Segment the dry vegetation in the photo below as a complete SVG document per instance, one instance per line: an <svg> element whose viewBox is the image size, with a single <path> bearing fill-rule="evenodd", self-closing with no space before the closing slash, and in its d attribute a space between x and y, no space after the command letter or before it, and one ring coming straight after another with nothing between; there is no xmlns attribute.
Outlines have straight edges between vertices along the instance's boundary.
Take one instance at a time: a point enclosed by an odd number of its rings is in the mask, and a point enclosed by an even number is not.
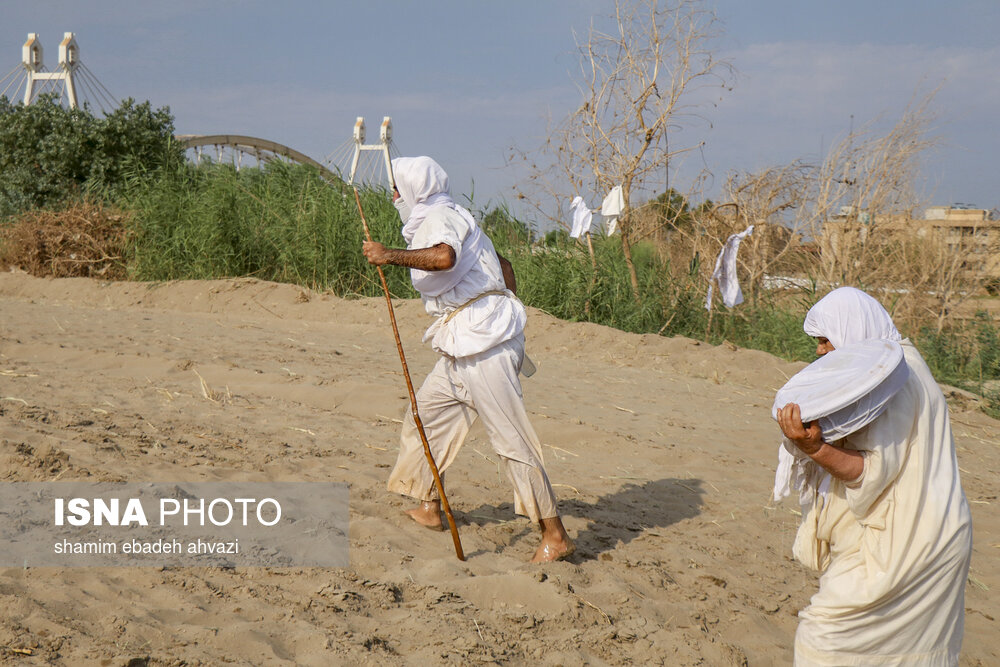
<svg viewBox="0 0 1000 667"><path fill-rule="evenodd" d="M682 195L671 190L643 203L671 169L680 176L684 156L702 144L696 140L681 144L670 131L697 123L705 109L698 104L708 88L726 88L732 73L729 63L714 56L711 47L719 30L714 15L690 0L618 0L611 16L594 24L579 44L579 106L551 128L547 141L535 151L511 150L511 163L526 170L517 196L551 221L566 227L568 203L577 193L592 204L615 185L622 185L626 209L619 221L619 238L635 301L646 300L632 249L638 242L651 242L666 260L671 284L688 286L704 294L717 255L730 235L754 225L753 235L743 241L739 254L740 281L747 301L810 301L839 285L853 285L869 291L885 303L902 328L914 332L928 326L939 333L971 297L981 292L986 277L969 270L968 247L915 226L925 205L914 191L923 158L935 144L930 109L936 91L916 96L897 121L887 126L882 118L850 131L818 164L802 161L729 175L716 202L703 201L704 174L686 174L692 190ZM589 292L603 267L597 267L590 237L579 246L589 253L592 266ZM776 277L787 277L792 291L775 291ZM578 316L591 317L589 298Z"/></svg>
<svg viewBox="0 0 1000 667"><path fill-rule="evenodd" d="M552 213L548 202L569 202L577 193L588 199L588 191L605 194L620 184L626 209L619 221L620 237L634 297L640 301L639 279L632 255L632 244L641 239L641 224L632 213L637 201L660 182L669 165L702 144L684 145L669 140L669 131L702 119L704 103L692 101L709 88L728 87L733 68L727 61L717 58L711 47L720 30L716 16L694 0L621 0L615 3L613 14L591 28L579 47L580 72L575 81L581 93L581 103L550 131L550 136L535 155L512 148L510 159L528 169L524 184L518 187L518 196L553 221L562 222L561 211Z"/></svg>
<svg viewBox="0 0 1000 667"><path fill-rule="evenodd" d="M59 210L33 210L0 228L0 267L7 269L15 267L37 276L70 277L96 277L112 280L125 279L126 272L127 227L124 213L108 205L91 202L79 202Z"/></svg>
<svg viewBox="0 0 1000 667"><path fill-rule="evenodd" d="M921 155L935 143L928 135L928 106L934 94L911 106L887 132L880 134L868 127L851 133L833 148L820 166L797 162L752 173L732 173L727 180L721 203L693 211L647 207L634 212L635 225L667 255L675 272L687 271L696 257L700 278L707 284L714 259L729 236L754 224L754 233L741 244L739 266L741 285L749 301L772 292L782 276L792 279L785 284L801 292L821 294L839 285L854 285L870 291L888 306L900 327L913 332L928 326L939 332L964 303L983 292L989 277L967 260L980 238L947 239L921 223L922 206L910 187L917 179Z"/></svg>

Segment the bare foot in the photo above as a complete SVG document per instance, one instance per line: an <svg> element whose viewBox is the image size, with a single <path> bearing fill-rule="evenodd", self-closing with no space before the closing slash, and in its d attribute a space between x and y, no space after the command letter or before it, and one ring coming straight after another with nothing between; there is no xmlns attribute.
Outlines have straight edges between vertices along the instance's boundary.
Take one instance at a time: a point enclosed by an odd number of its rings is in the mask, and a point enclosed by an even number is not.
<svg viewBox="0 0 1000 667"><path fill-rule="evenodd" d="M441 519L440 510L440 501L423 501L419 506L405 511L408 516L420 525L426 528L437 531L444 531L444 527Z"/></svg>
<svg viewBox="0 0 1000 667"><path fill-rule="evenodd" d="M551 562L564 559L570 556L575 550L575 546L572 542L567 540L561 544L550 544L544 541L541 544L530 562L535 563L540 563Z"/></svg>
<svg viewBox="0 0 1000 667"><path fill-rule="evenodd" d="M575 551L575 546L566 532L559 517L554 517L540 520L540 526L542 530L542 541L530 562L541 563L565 559Z"/></svg>

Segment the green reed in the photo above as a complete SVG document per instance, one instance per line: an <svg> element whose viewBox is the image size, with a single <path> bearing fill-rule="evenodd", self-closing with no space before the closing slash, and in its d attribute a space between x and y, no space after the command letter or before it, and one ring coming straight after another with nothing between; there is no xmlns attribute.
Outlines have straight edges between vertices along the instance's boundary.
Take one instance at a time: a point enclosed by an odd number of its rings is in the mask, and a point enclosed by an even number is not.
<svg viewBox="0 0 1000 667"><path fill-rule="evenodd" d="M279 163L239 170L227 164L193 165L181 162L131 180L120 205L132 211L129 275L138 280L204 279L247 276L329 290L343 297L381 295L377 275L361 254L363 232L352 188L340 181L326 181L313 168ZM500 253L512 262L518 278L518 294L524 302L561 319L592 322L631 332L680 336L762 350L784 358L812 361L816 343L802 332L801 321L818 294L777 301L759 293L732 310L716 301L711 316L705 307L706 289L697 257L687 266L672 266L652 244L637 243L632 250L639 284L639 300L634 295L619 238L593 237L593 259L586 245L556 232L537 242L533 231L502 206L475 212ZM984 317L969 325L958 326L939 334L923 331L913 337L940 380L988 393L989 381L1000 378L1000 336L995 322ZM402 246L399 217L385 189L365 189L359 194L374 238L390 246ZM386 267L387 280L394 297L416 297L405 268Z"/></svg>
<svg viewBox="0 0 1000 667"><path fill-rule="evenodd" d="M139 280L197 279L246 276L331 290L340 295L373 296L382 293L376 275L359 250L364 236L352 189L341 182L331 183L321 178L313 168L276 162L263 167L238 170L227 164L201 165L180 164L149 179L139 179L128 192L124 204L135 213L130 266L132 277ZM398 216L385 191L366 190L361 193L362 204L374 238L388 244L400 245ZM405 271L392 267L385 272L392 292L399 296L415 296Z"/></svg>

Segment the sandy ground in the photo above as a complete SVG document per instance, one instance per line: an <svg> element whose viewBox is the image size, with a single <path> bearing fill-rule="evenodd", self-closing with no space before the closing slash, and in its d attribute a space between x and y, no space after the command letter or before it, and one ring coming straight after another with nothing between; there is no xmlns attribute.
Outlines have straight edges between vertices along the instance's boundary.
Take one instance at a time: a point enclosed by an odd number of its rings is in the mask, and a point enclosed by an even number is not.
<svg viewBox="0 0 1000 667"><path fill-rule="evenodd" d="M538 538L533 525L513 515L511 492L478 425L446 481L468 561L457 561L449 535L420 529L400 514L409 502L384 490L408 400L383 299L346 301L295 287L248 280L146 284L40 279L9 272L0 276L0 473L3 482L81 479L108 481L335 481L350 484L350 567L342 569L98 568L0 570L0 662L21 665L106 665L555 664L789 665L797 613L816 589L816 576L790 559L797 506L770 502L778 430L768 415L774 392L799 367L760 352L624 333L599 326L561 322L535 310L530 314L528 349L540 370L523 384L527 406L544 445L547 468L578 551L568 562L528 565ZM957 397L952 406L958 453L975 522L975 548L968 585L963 665L999 665L1000 517L996 511L1000 460L1000 427ZM398 302L397 313L412 372L418 384L435 359L418 338L428 322L418 302Z"/></svg>

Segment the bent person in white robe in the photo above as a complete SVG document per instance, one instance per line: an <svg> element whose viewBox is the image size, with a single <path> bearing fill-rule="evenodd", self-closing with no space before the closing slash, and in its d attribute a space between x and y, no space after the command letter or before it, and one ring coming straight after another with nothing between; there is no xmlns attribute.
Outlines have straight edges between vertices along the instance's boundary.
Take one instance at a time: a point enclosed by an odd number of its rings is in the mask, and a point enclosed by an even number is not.
<svg viewBox="0 0 1000 667"><path fill-rule="evenodd" d="M853 288L839 288L820 300L807 315L803 329L818 340L817 355L873 337L900 341L910 373L905 385L889 400L883 413L867 426L834 443L823 442L817 421L803 426L798 406L790 402L777 415L783 434L829 476L814 488L811 504L803 507L803 519L795 543L795 556L807 566L822 571L818 591L801 613L795 640L795 666L821 665L884 666L957 666L964 627L964 591L971 558L972 531L970 510L962 489L946 401L922 357L909 340L902 340L885 309L870 296Z"/></svg>
<svg viewBox="0 0 1000 667"><path fill-rule="evenodd" d="M423 337L441 357L416 394L418 410L435 462L442 476L454 460L476 418L480 418L514 488L515 510L539 525L543 538L531 561L544 562L567 557L574 549L559 517L554 493L543 466L541 444L529 421L518 376L524 361L524 328L527 313L515 294L516 282L510 263L500 257L468 211L450 198L447 175L430 157L396 158L392 163L396 189L393 200L404 222L402 233L408 249L390 249L377 242L364 242L363 251L370 264L392 264L411 268L411 281L421 296L427 312L436 319ZM387 485L390 490L416 498L422 503L406 513L420 525L437 530L443 529L438 493L413 416L409 410L403 425L399 455Z"/></svg>

